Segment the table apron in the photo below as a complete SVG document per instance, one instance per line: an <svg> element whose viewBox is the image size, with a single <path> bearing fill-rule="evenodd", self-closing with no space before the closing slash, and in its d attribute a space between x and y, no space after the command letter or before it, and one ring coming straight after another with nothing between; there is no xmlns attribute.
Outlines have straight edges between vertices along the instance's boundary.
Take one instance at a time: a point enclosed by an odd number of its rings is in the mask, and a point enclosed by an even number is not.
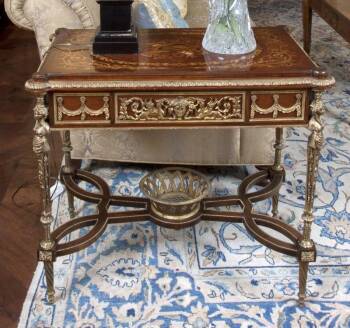
<svg viewBox="0 0 350 328"><path fill-rule="evenodd" d="M309 120L310 112L310 102L312 98L312 93L310 89L291 89L259 90L194 91L178 92L171 91L147 92L138 91L126 92L54 92L48 93L49 103L49 122L52 129L93 128L117 128L148 129L206 127L211 128L269 126L273 127L280 126L306 126Z"/></svg>

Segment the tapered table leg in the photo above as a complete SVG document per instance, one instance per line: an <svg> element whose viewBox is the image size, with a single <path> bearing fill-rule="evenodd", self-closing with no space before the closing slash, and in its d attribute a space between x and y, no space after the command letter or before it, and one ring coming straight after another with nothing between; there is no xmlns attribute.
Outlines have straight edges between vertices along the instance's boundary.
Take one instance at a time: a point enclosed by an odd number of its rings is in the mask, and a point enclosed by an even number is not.
<svg viewBox="0 0 350 328"><path fill-rule="evenodd" d="M312 24L312 9L310 4L310 0L303 0L303 24L304 46L304 50L308 53L310 53L311 44Z"/></svg>
<svg viewBox="0 0 350 328"><path fill-rule="evenodd" d="M313 220L313 209L315 192L316 180L318 172L318 167L321 150L324 142L323 129L323 125L321 117L324 112L324 108L322 102L322 96L321 92L315 91L315 98L311 106L313 116L312 117L309 122L309 128L311 132L308 142L308 163L307 170L306 193L306 197L304 211L302 219L303 219L303 237L300 243L301 252L300 255L299 290L299 301L300 305L304 305L306 294L306 287L309 263L315 261L316 253L314 243L311 238L311 231Z"/></svg>
<svg viewBox="0 0 350 328"><path fill-rule="evenodd" d="M51 237L50 228L53 218L51 212L50 182L49 163L49 154L50 148L48 138L50 131L48 123L46 121L48 114L48 110L45 104L44 95L38 95L36 105L34 108L34 116L35 120L33 144L33 150L36 155L38 162L38 175L42 198L42 212L40 220L44 229L44 237L40 243L38 254L39 261L43 261L45 270L47 286L47 298L50 303L54 303L54 284L53 265L55 244Z"/></svg>
<svg viewBox="0 0 350 328"><path fill-rule="evenodd" d="M275 148L275 155L274 164L272 167L272 171L279 172L283 171L282 158L282 151L284 147L283 132L283 128L276 128L275 134L276 133L274 148ZM278 212L279 198L279 193L276 194L272 196L272 213L274 217L278 217L279 211Z"/></svg>
<svg viewBox="0 0 350 328"><path fill-rule="evenodd" d="M63 144L64 162L63 172L68 174L72 174L73 173L73 169L71 161L71 155L72 147L70 137L70 132L71 131L67 130L63 132ZM75 216L74 201L74 197L71 192L67 190L68 205L70 218L74 218Z"/></svg>

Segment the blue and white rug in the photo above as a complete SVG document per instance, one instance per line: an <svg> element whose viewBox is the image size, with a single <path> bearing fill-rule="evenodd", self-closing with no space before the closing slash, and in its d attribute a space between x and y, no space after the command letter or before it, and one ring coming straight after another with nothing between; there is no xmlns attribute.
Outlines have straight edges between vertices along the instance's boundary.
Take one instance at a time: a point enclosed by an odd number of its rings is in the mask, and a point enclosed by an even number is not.
<svg viewBox="0 0 350 328"><path fill-rule="evenodd" d="M314 38L312 54L317 62L327 68L336 77L338 84L324 98L328 110L325 119L326 144L322 153L316 203L315 221L312 236L318 247L318 261L311 265L307 289L308 302L304 308L297 307L298 279L298 266L294 258L279 254L262 246L249 236L240 224L203 222L192 228L176 231L160 228L151 223L111 225L100 239L93 245L77 254L57 259L55 266L56 303L52 305L45 303L46 291L42 264L39 264L27 295L18 327L90 328L115 327L170 328L280 327L350 327L350 97L350 47L319 19L315 19ZM304 129L288 129L287 134L287 148L284 153L284 162L287 173L286 183L282 186L281 214L288 223L301 229L300 219L305 195L306 149L308 132ZM253 18L258 25L283 24L293 26L298 22L298 27L292 31L298 38L301 34L300 0L273 0L266 2L255 0L251 2ZM108 165L104 163L98 163L90 168L96 173L109 181L115 194L139 195L138 181L147 171L147 167ZM238 182L235 176L239 172L234 168L206 170L214 186L213 191L217 196L235 192ZM53 207L57 225L62 224L68 218L66 196L62 194L55 199ZM80 213L93 212L94 208L81 202L76 202ZM266 212L270 210L270 201L259 205L259 211Z"/></svg>

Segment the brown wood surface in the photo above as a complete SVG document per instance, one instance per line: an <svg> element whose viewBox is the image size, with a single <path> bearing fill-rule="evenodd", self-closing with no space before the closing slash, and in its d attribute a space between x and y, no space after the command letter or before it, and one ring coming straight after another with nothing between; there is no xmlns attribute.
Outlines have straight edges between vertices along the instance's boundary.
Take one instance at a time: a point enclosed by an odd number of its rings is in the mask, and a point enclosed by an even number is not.
<svg viewBox="0 0 350 328"><path fill-rule="evenodd" d="M80 79L91 78L99 80L161 80L177 80L243 78L300 77L312 77L316 66L291 37L283 26L277 27L259 27L254 29L258 47L255 52L243 57L218 55L206 52L201 45L204 33L204 29L175 29L141 30L139 34L140 49L139 54L127 54L92 57L91 52L91 41L95 33L95 30L74 30L60 29L56 34L53 46L49 51L47 56L37 75L51 79Z"/></svg>
<svg viewBox="0 0 350 328"><path fill-rule="evenodd" d="M4 0L0 0L0 22L2 21L3 23L6 19L4 17L6 16L4 8ZM3 25L5 23L1 24Z"/></svg>
<svg viewBox="0 0 350 328"><path fill-rule="evenodd" d="M304 47L307 52L310 52L311 38L312 14L312 9L320 16L335 30L346 40L350 42L350 0L303 0L304 2Z"/></svg>
<svg viewBox="0 0 350 328"><path fill-rule="evenodd" d="M277 89L266 91L251 90L245 91L196 91L167 92L155 91L145 92L87 93L50 93L49 120L51 128L56 129L90 127L131 128L202 127L214 126L218 127L263 126L302 126L307 124L309 119L309 90L304 88L284 90ZM297 106L297 96L300 96L300 112L295 109L288 113L279 112L274 114L268 110L274 105L274 97L278 97L278 104L286 108ZM256 105L268 112L262 114L252 111L252 96L256 97ZM89 112L79 114L81 106L88 106ZM103 98L107 99L106 107L103 107ZM83 105L81 99L85 99ZM107 110L101 112L101 108Z"/></svg>
<svg viewBox="0 0 350 328"><path fill-rule="evenodd" d="M77 30L61 29L57 31L52 45L38 71L29 83L28 90L49 94L49 119L51 127L57 129L89 127L138 128L263 126L302 126L308 123L312 88L316 85L317 80L327 78L327 74L318 68L304 52L283 26L274 27L258 27L254 29L257 45L256 51L245 56L219 55L206 52L202 47L204 29L161 29L141 30L139 34L140 50L138 54L125 54L102 56L92 56L91 45L95 30ZM226 99L236 97L235 93L241 94L239 116L218 115L218 110L222 111L232 105ZM127 115L122 113L123 99L131 102ZM206 110L204 105L198 103L217 103L215 110ZM124 84L123 91L131 94L124 96L119 86L114 86L115 82ZM133 117L135 109L142 113L143 117ZM274 106L282 105L277 112L270 113ZM253 106L266 113L254 113ZM209 81L207 84L190 84ZM300 95L302 99L300 105L297 99ZM110 87L105 86L108 81L112 83ZM211 81L219 82L211 87ZM72 83L81 83L75 88ZM161 99L166 103L158 104ZM149 85L159 82L157 86ZM173 86L168 85L175 81Z"/></svg>
<svg viewBox="0 0 350 328"><path fill-rule="evenodd" d="M28 79L39 63L37 48L33 33L21 30L8 23L4 22L0 29L0 69L1 73L0 88L0 209L0 305L0 328L7 328L16 327L24 299L37 263L36 255L38 243L42 230L39 220L40 206L39 190L36 177L37 173L36 161L32 153L33 105L34 100L30 95L24 92L24 81ZM55 151L57 155L53 156L52 173L55 177L60 159L60 151ZM56 150L60 150L59 139L55 138L52 147Z"/></svg>

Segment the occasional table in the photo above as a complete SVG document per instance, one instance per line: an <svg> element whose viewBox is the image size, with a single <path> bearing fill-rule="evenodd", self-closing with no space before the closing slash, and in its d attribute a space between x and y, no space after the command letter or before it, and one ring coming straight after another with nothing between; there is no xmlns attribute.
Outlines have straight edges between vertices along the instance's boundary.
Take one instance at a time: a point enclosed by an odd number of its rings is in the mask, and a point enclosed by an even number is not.
<svg viewBox="0 0 350 328"><path fill-rule="evenodd" d="M201 46L204 29L181 29L143 30L139 33L140 53L98 57L91 56L91 47L94 31L61 29L56 32L52 45L38 70L26 84L26 89L36 96L33 149L38 159L43 208L41 219L44 229L44 236L39 246L38 259L44 262L49 302L54 302L54 283L53 264L56 258L79 251L95 242L110 223L132 222L150 220L161 226L178 229L195 224L201 220L241 222L255 239L274 250L297 258L300 264L299 283L299 303L304 304L309 263L315 261L316 255L315 245L310 236L313 219L313 207L316 178L320 153L323 142L323 126L321 117L324 112L321 96L323 91L334 84L334 80L314 64L283 27L255 28L258 47L254 53L241 57L216 55L205 52ZM176 168L165 170L162 177L155 175L142 181L144 190L149 191L149 197L112 196L106 182L92 173L72 168L70 131L77 128L120 129L155 129L180 128L203 129L208 127L223 128L238 128L275 127L276 133L274 164L244 179L238 189L238 194L217 198L197 197L196 189L204 189L196 173ZM283 127L300 127L310 128L307 157L308 161L306 185L306 198L303 219L304 225L302 234L278 218L278 195L285 173L280 159L283 147ZM61 171L61 178L67 190L71 220L51 232L50 227L52 220L49 180L49 140L50 130L62 131L65 163ZM193 196L193 203L180 199L178 203L157 203L157 196L167 191L173 191L175 183L180 193L185 191ZM74 217L74 197L97 205L97 214L80 217ZM272 215L258 213L253 210L253 204L269 198L273 200ZM69 242L62 241L66 235L85 226L93 226L85 236ZM288 243L266 233L261 227L267 227L280 233L289 239ZM83 189L78 185L78 181L85 181L95 186L99 191L95 193ZM217 211L218 206L240 205L242 211ZM113 204L132 209L122 212L111 213L107 210ZM250 189L256 185L264 185L257 191Z"/></svg>

